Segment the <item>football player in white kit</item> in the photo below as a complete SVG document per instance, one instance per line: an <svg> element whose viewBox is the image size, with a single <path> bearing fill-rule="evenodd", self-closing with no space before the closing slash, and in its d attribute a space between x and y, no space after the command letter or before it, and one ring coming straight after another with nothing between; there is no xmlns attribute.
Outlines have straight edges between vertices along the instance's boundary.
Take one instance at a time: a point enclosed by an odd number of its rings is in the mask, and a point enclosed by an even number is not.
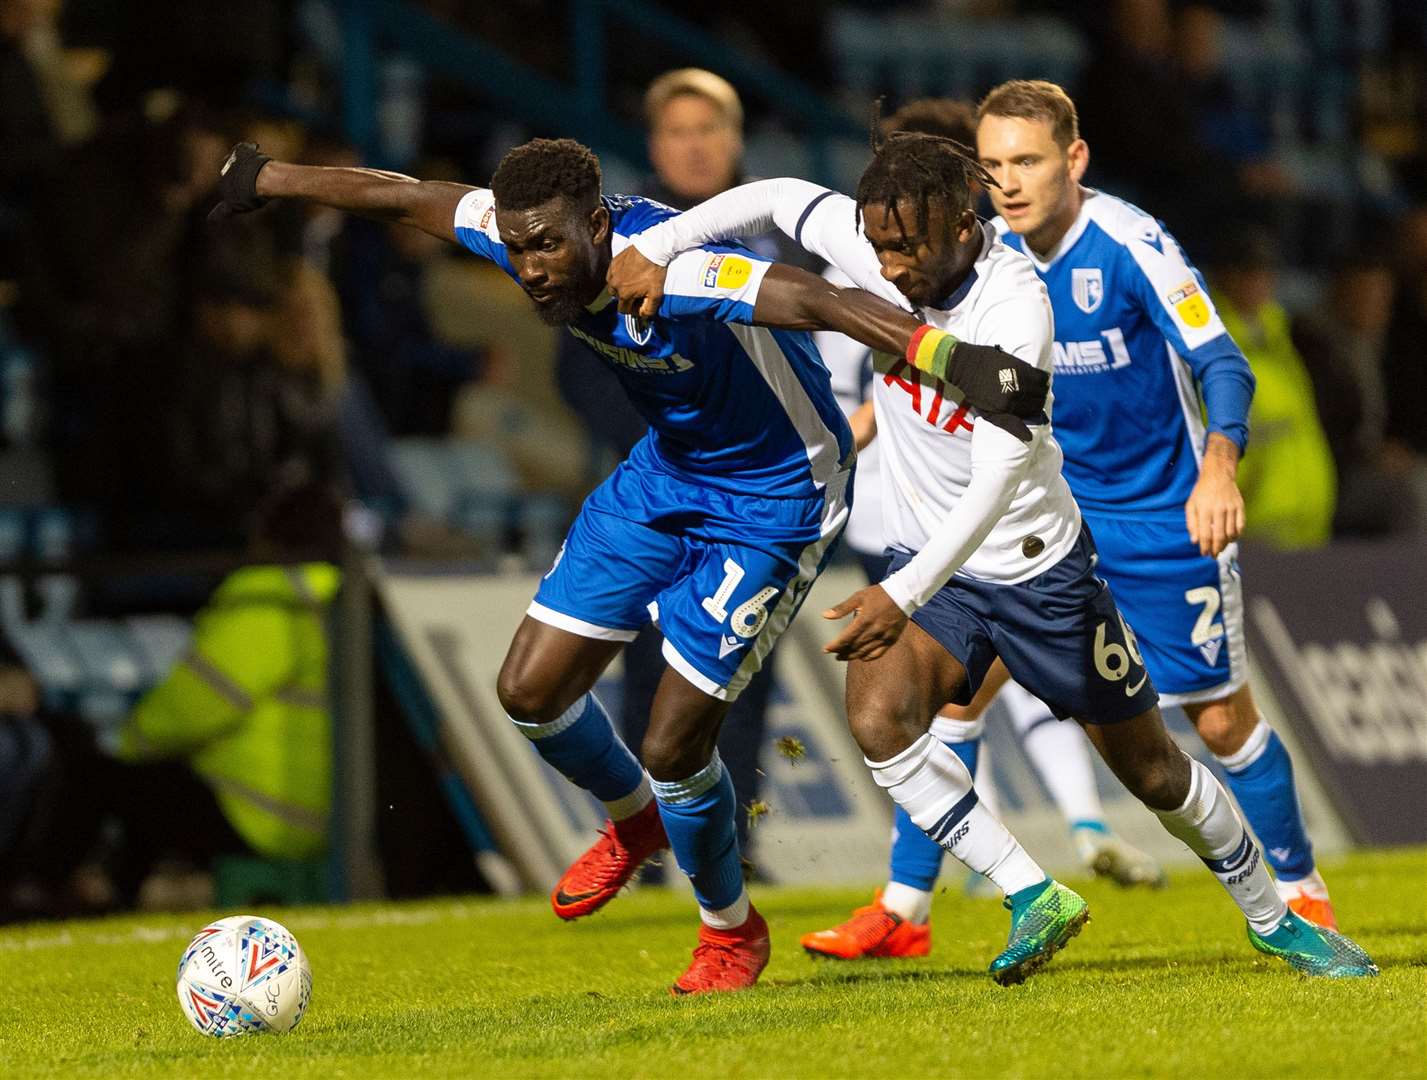
<svg viewBox="0 0 1427 1080"><path fill-rule="evenodd" d="M1101 575L1111 584L1138 637L1164 704L1180 704L1226 772L1227 784L1260 842L1288 906L1309 920L1336 930L1336 918L1304 824L1288 750L1258 710L1248 679L1241 580L1235 542L1243 524L1243 501L1235 481L1238 458L1245 449L1254 380L1247 361L1218 316L1199 275L1170 234L1149 214L1109 194L1081 186L1091 152L1079 135L1076 106L1061 87L1044 81L1011 81L994 88L980 105L977 138L980 160L1000 181L991 196L1004 242L1029 256L1047 287L1055 313L1057 382L1061 391L1056 430L1066 453L1066 477L1099 543Z"/></svg>
<svg viewBox="0 0 1427 1080"><path fill-rule="evenodd" d="M986 708L997 699L1018 743L1065 820L1073 844L1087 870L1125 885L1164 885L1164 874L1156 860L1116 836L1107 822L1087 738L1076 726L1058 723L1051 710L1015 683L1003 686L1004 665L996 665L968 707L948 705L932 721L930 731L958 755L971 774L983 803L995 806L995 790L982 746ZM801 944L810 954L839 959L927 956L931 948L931 906L945 851L895 808L889 874L885 887L839 925L803 934ZM877 442L871 404L872 350L845 335L823 330L813 335L815 344L830 373L834 395L851 422L859 453L855 498L843 539L872 584L883 579L890 559L885 550ZM883 121L883 130L920 132L950 138L968 147L976 141L977 105L947 97L909 101ZM836 267L828 267L823 277L840 286L853 285Z"/></svg>
<svg viewBox="0 0 1427 1080"><path fill-rule="evenodd" d="M1051 368L1053 323L1047 295L1028 259L1002 244L971 208L970 181L995 182L948 139L898 132L879 141L854 199L796 179L767 180L731 190L638 236L610 268L609 283L625 312L653 312L662 296L662 266L690 246L777 227L863 288L906 306L927 323L902 357L878 355L873 383L891 575L823 613L855 620L825 648L848 663L847 700L849 724L875 777L916 825L959 859L1001 886L1012 914L1011 946L996 961L1015 982L1079 929L1085 917L1083 900L1047 878L981 806L963 762L928 731L932 716L947 702L967 704L998 655L1016 680L1064 718L1075 717L1121 782L1205 862L1244 913L1252 945L1312 975L1374 975L1378 969L1357 945L1292 913L1278 894L1244 825L1214 775L1179 749L1167 732L1133 635L1095 571L1095 546L1061 472L1062 458L1047 417L1018 438L1013 425L986 423L936 374L948 338L994 345L1046 370ZM1022 939L1030 960L1016 954Z"/></svg>

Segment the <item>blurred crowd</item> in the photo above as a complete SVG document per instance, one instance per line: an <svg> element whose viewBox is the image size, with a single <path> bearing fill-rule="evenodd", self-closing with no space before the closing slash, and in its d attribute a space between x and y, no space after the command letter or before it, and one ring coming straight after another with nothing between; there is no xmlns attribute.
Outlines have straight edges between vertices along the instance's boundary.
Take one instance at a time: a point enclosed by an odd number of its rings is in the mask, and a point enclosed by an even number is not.
<svg viewBox="0 0 1427 1080"><path fill-rule="evenodd" d="M243 139L280 158L314 165L377 164L433 179L484 182L503 150L532 135L562 135L487 105L478 84L434 76L401 52L379 57L370 143L359 153L342 122L343 5L335 0L192 0L180 6L0 0L0 562L115 552L227 551L257 564L333 565L354 505L386 551L536 567L549 560L577 501L643 433L608 372L536 320L504 276L419 232L283 204L214 230L205 221L228 147ZM1231 46L1242 26L1280 27L1323 7L1284 0L1121 0L1093 5L1059 0L815 1L794 6L732 2L680 13L734 48L824 89L855 131L881 92L896 106L913 84L856 58L859 25L912 28L874 39L938 44L937 26L993 44L1029 25L1064 29L1077 57L1067 76L1092 153L1088 181L1160 213L1208 276L1220 310L1259 378L1243 473L1251 540L1286 548L1423 529L1427 491L1427 17L1413 0L1347 2L1339 38L1307 26L1314 76L1336 89L1330 107L1285 115L1276 98L1246 109ZM140 886L132 865L99 889L67 860L33 862L34 851L84 852L102 835L94 818L67 822L68 840L25 835L23 806L63 802L64 785L132 752L145 709L109 702L113 744L102 754L37 672L33 611L60 593L29 576L17 602L4 601L0 669L0 799L0 881L13 886L16 850L32 853L24 894L0 899L33 913L134 901ZM688 58L655 45L609 53L609 111L647 134L650 170L606 156L610 178L683 208L758 173L796 167L774 151L802 146L775 100L702 71L659 78ZM572 69L565 2L421 0L413 8L557 79ZM203 740L174 750L204 782L202 801L232 850L264 850L198 763ZM157 589L202 628L257 579L213 576L199 593ZM916 89L969 98L1016 71L969 77L963 64L924 64ZM297 660L279 677L231 673L255 717L297 685ZM156 595L64 599L61 614L123 615ZM768 677L729 728L761 731ZM154 833L153 809L113 804L136 837ZM223 670L222 632L184 653ZM635 662L626 724L646 715ZM311 603L256 588L273 613ZM262 791L263 799L294 799L311 815L311 792ZM66 521L63 543L45 542L51 521ZM306 857L309 844L272 851ZM654 635L640 647L658 664Z"/></svg>

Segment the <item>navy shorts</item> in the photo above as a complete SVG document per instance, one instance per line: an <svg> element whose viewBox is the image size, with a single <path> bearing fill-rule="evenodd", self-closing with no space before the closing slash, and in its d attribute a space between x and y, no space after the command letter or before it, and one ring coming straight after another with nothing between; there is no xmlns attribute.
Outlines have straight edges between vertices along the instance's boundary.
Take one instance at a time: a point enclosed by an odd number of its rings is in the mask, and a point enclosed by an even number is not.
<svg viewBox="0 0 1427 1080"><path fill-rule="evenodd" d="M1108 586L1095 573L1096 551L1089 530L1083 528L1074 546L1062 560L1038 576L1020 584L1001 584L956 576L912 616L912 621L938 641L967 670L968 682L955 704L968 705L997 655L1003 659L1013 679L1045 703L1060 719L1071 717L1090 723L1113 723L1145 713L1158 702L1158 694L1146 670L1132 631L1121 615ZM913 557L893 550L889 573L897 571Z"/></svg>

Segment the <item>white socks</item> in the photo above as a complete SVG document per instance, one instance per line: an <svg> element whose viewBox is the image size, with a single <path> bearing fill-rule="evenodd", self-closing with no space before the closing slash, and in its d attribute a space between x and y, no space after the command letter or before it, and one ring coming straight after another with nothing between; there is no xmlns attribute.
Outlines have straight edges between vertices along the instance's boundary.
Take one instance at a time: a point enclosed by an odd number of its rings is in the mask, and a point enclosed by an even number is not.
<svg viewBox="0 0 1427 1080"><path fill-rule="evenodd" d="M640 783L632 792L618 799L603 802L611 821L618 822L634 816L646 808L653 799L651 777L645 770L641 775Z"/></svg>
<svg viewBox="0 0 1427 1080"><path fill-rule="evenodd" d="M881 762L866 761L876 781L906 811L914 823L971 870L983 874L1008 894L1044 881L1048 877L1000 822L979 803L969 772L953 752L928 732L894 758Z"/></svg>
<svg viewBox="0 0 1427 1080"><path fill-rule="evenodd" d="M700 906L699 910L702 921L714 929L731 930L741 926L748 920L750 912L750 900L747 891L743 889L736 900L730 905L724 908L715 910L707 909Z"/></svg>
<svg viewBox="0 0 1427 1080"><path fill-rule="evenodd" d="M900 882L889 881L884 888L881 899L882 906L887 910L914 924L924 924L929 921L933 897L932 893Z"/></svg>
<svg viewBox="0 0 1427 1080"><path fill-rule="evenodd" d="M1287 915L1287 907L1278 894L1256 847L1221 786L1205 766L1190 758L1192 773L1188 797L1180 808L1170 811L1155 811L1169 833L1183 842L1204 861L1245 915L1251 927L1259 934L1272 933Z"/></svg>
<svg viewBox="0 0 1427 1080"><path fill-rule="evenodd" d="M1274 880L1275 888L1279 895L1286 902L1300 895L1305 895L1315 900L1328 901L1330 897L1326 883L1319 872L1316 869L1303 878L1290 881Z"/></svg>

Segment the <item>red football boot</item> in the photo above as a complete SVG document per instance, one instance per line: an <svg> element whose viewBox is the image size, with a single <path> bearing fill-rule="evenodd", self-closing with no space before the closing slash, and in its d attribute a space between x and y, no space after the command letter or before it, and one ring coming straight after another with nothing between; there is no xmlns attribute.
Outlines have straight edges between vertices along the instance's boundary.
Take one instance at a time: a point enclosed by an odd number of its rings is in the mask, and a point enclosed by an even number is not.
<svg viewBox="0 0 1427 1080"><path fill-rule="evenodd" d="M616 822L607 821L600 831L600 838L566 870L550 895L555 915L566 920L577 919L599 910L625 886L645 860L668 844L656 802L652 800L645 808L629 818Z"/></svg>
<svg viewBox="0 0 1427 1080"><path fill-rule="evenodd" d="M767 923L756 910L750 907L749 916L742 925L731 930L720 930L701 923L699 934L699 945L694 949L692 962L684 973L670 988L671 995L678 996L710 992L736 991L752 988L768 961L771 950Z"/></svg>
<svg viewBox="0 0 1427 1080"><path fill-rule="evenodd" d="M930 951L930 925L911 923L882 905L882 892L879 888L870 905L855 909L850 919L829 929L804 934L799 942L810 955L848 960L875 957L901 958L926 956Z"/></svg>

